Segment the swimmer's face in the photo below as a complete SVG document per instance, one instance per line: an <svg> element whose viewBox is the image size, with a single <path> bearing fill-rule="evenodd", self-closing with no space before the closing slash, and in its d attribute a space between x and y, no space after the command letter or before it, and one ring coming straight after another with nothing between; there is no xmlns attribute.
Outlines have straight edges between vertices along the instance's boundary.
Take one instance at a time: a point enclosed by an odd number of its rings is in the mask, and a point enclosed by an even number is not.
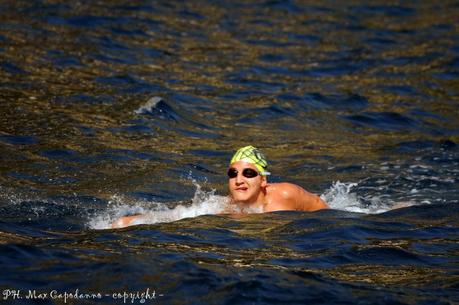
<svg viewBox="0 0 459 305"><path fill-rule="evenodd" d="M238 161L230 165L229 170L233 170L237 171L236 177L232 178L229 177L229 190L231 195L235 202L251 204L256 202L260 195L264 187L266 187L267 181L265 176L260 175L258 170L253 164L242 161ZM250 169L259 174L254 177L250 177L251 175L244 176L244 169ZM245 171L249 172L250 175L250 171Z"/></svg>

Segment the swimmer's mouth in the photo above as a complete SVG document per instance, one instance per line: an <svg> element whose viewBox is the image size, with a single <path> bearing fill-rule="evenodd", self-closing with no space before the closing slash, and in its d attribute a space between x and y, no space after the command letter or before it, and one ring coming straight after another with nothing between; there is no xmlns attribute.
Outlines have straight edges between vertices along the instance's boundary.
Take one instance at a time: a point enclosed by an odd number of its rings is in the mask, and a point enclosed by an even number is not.
<svg viewBox="0 0 459 305"><path fill-rule="evenodd" d="M241 188L237 188L234 190L239 191L247 191L248 188L246 187L239 187Z"/></svg>

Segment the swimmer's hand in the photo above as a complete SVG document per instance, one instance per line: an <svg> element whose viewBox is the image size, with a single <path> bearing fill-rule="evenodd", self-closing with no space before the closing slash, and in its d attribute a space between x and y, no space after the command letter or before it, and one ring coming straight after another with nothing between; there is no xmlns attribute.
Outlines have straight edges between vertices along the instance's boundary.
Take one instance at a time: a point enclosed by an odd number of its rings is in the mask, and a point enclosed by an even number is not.
<svg viewBox="0 0 459 305"><path fill-rule="evenodd" d="M141 224L139 223L144 219L144 215L138 214L139 215L124 216L116 220L111 224L111 228L122 228L137 224Z"/></svg>

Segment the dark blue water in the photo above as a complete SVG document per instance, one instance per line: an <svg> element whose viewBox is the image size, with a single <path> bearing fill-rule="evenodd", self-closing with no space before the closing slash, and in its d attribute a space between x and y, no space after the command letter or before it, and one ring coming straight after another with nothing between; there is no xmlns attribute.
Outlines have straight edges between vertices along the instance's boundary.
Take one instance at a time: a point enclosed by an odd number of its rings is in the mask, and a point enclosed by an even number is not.
<svg viewBox="0 0 459 305"><path fill-rule="evenodd" d="M7 304L114 304L133 303L162 304L459 304L458 189L459 183L459 86L458 4L454 1L315 3L292 1L95 2L3 1L0 6L0 279L1 302ZM249 215L239 218L221 214L227 192L225 172L232 153L239 147L250 144L261 148L269 160L272 182L290 181L318 194L329 203L332 209L313 213L285 212ZM116 217L138 213L150 215L141 224L123 229L109 229Z"/></svg>

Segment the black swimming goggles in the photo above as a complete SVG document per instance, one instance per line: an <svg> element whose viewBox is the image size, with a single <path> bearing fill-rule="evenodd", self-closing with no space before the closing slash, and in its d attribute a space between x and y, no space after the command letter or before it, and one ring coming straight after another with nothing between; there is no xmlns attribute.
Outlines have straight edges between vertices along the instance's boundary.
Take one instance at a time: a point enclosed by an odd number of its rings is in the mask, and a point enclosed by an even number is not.
<svg viewBox="0 0 459 305"><path fill-rule="evenodd" d="M259 175L259 173L255 170L250 168L246 168L242 170L242 175L247 178L253 178ZM230 168L227 173L229 178L236 178L238 174L238 170L234 169L235 168Z"/></svg>

